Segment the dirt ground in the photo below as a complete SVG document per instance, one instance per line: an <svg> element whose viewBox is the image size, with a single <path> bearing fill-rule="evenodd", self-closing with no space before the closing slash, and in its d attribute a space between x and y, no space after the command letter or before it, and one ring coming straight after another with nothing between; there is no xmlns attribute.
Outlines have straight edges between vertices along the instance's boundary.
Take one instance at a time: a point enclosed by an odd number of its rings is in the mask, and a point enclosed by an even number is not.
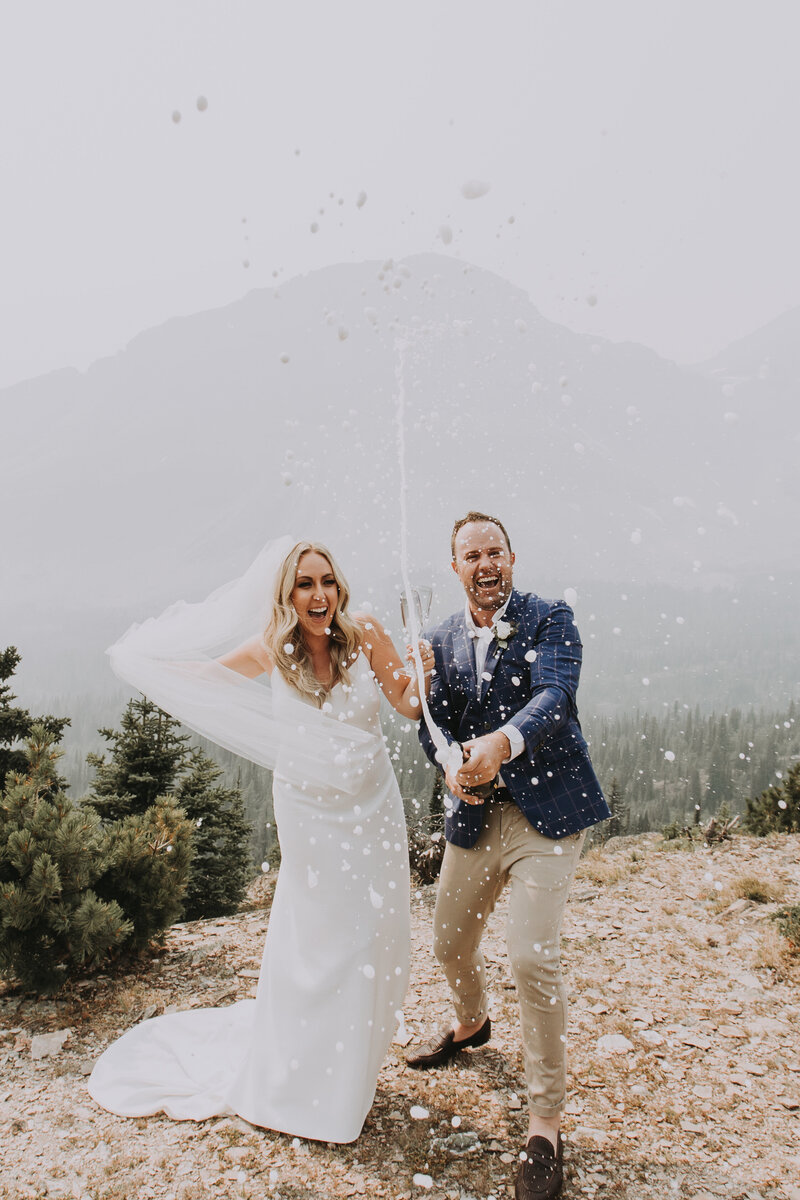
<svg viewBox="0 0 800 1200"><path fill-rule="evenodd" d="M791 956L771 917L781 903L800 904L800 836L738 837L715 848L682 848L653 834L615 841L586 855L579 869L565 924L564 955L571 997L565 1197L684 1200L800 1200L800 959ZM48 1197L54 1200L197 1200L201 1197L389 1197L393 1200L499 1200L513 1194L513 1181L526 1123L516 997L505 953L502 904L489 923L485 940L493 1002L494 1036L489 1044L430 1074L405 1068L400 1034L380 1074L376 1099L360 1139L350 1147L308 1142L252 1127L238 1117L179 1124L160 1116L131 1121L99 1109L86 1093L85 1078L104 1046L134 1023L167 1009L226 1004L254 993L274 876L256 881L246 911L222 920L174 926L157 957L71 985L55 1000L41 1000L0 984L0 1197ZM450 1016L446 988L430 950L434 887L413 889L413 967L405 1021L410 1038L425 1037Z"/></svg>

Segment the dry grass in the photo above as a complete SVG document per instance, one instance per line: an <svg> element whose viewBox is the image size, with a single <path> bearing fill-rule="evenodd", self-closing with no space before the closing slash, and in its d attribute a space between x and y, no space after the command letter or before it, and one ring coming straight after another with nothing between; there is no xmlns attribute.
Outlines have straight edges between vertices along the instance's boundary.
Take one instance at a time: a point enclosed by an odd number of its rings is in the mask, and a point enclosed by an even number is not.
<svg viewBox="0 0 800 1200"><path fill-rule="evenodd" d="M726 907L731 903L739 899L743 899L761 904L779 902L784 898L786 890L785 884L781 880L771 881L764 880L750 874L740 876L730 881L719 894L718 900L720 907Z"/></svg>
<svg viewBox="0 0 800 1200"><path fill-rule="evenodd" d="M798 965L798 956L789 942L771 925L763 931L757 948L753 953L753 965L759 967L768 967L770 971L774 971L776 978L781 979L800 978L800 971Z"/></svg>
<svg viewBox="0 0 800 1200"><path fill-rule="evenodd" d="M619 882L631 872L631 861L627 856L623 857L616 855L610 856L601 848L590 850L580 862L577 872L577 879L583 882L587 881L602 886L608 886Z"/></svg>

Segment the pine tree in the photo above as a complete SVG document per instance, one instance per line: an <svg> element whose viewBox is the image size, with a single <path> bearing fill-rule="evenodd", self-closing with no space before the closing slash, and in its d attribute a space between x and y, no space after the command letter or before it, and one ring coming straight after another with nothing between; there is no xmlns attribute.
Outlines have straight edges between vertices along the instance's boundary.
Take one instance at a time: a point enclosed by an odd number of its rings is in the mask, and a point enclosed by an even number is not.
<svg viewBox="0 0 800 1200"><path fill-rule="evenodd" d="M747 798L744 826L748 831L759 836L764 836L771 832L800 832L800 761L791 768L779 784L771 786L755 799Z"/></svg>
<svg viewBox="0 0 800 1200"><path fill-rule="evenodd" d="M24 771L9 773L0 801L0 973L18 978L25 987L54 991L70 971L103 958L112 949L123 945L133 929L115 898L101 899L93 888L119 854L113 843L113 831L104 830L97 814L76 805L58 788L56 764L59 756L53 731L35 723L26 750L22 750Z"/></svg>
<svg viewBox="0 0 800 1200"><path fill-rule="evenodd" d="M90 804L105 819L114 819L133 814L143 814L158 798L173 791L176 777L189 759L188 736L178 733L178 722L143 697L129 702L121 718L119 731L106 728L98 730L111 746L110 762L103 755L89 754L86 760L97 772L91 791L84 802Z"/></svg>
<svg viewBox="0 0 800 1200"><path fill-rule="evenodd" d="M192 860L184 907L184 918L188 920L227 914L238 909L254 870L248 847L251 829L245 815L241 788L220 786L221 768L198 750L192 754L191 768L175 787L175 799L192 824Z"/></svg>
<svg viewBox="0 0 800 1200"><path fill-rule="evenodd" d="M608 796L608 803L611 810L611 815L606 824L606 838L622 836L629 831L629 806L625 799L623 791L615 776L612 780Z"/></svg>
<svg viewBox="0 0 800 1200"><path fill-rule="evenodd" d="M245 817L241 789L218 783L223 772L210 757L188 747L188 736L180 733L178 722L145 698L130 701L121 719L119 730L105 729L100 731L111 747L109 756L89 755L88 761L98 772L86 801L104 818L136 817L155 821L154 806L162 806L160 821L175 822L164 806L169 804L186 817L191 836L189 875L182 914L189 920L236 911L252 872L249 848L251 829ZM124 910L141 914L135 921L138 936L140 923L144 940L151 921L146 915L150 899L136 896L133 879L129 885L115 879L114 888L124 887ZM164 900L172 922L181 916L170 901ZM182 843L173 840L172 853L183 853ZM140 866L144 872L147 858L141 857ZM155 916L155 925L164 918Z"/></svg>
<svg viewBox="0 0 800 1200"><path fill-rule="evenodd" d="M15 646L10 646L0 653L0 790L3 786L8 772L25 772L29 764L24 750L18 744L31 735L34 723L38 723L51 733L55 742L59 741L65 728L70 724L69 718L58 718L51 716L33 717L28 710L14 705L16 698L7 682L14 674L21 658ZM51 780L51 789L55 792L64 787L64 782L56 773Z"/></svg>

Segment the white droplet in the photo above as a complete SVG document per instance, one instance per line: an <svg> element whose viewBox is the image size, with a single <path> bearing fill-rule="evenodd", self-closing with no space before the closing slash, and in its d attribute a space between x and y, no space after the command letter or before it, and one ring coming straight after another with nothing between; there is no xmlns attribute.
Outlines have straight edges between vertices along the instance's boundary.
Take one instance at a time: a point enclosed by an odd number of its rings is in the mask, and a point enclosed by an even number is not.
<svg viewBox="0 0 800 1200"><path fill-rule="evenodd" d="M363 190L359 192L356 202L356 204L359 209L363 207L367 200L367 193Z"/></svg>
<svg viewBox="0 0 800 1200"><path fill-rule="evenodd" d="M520 686L521 682L520 678L517 676L512 676L511 681L513 685L517 687Z"/></svg>
<svg viewBox="0 0 800 1200"><path fill-rule="evenodd" d="M200 95L197 99L196 104L198 111L203 112L207 110L208 106L208 102L206 96Z"/></svg>
<svg viewBox="0 0 800 1200"><path fill-rule="evenodd" d="M671 762L675 760L675 754L670 750L664 751L664 759Z"/></svg>
<svg viewBox="0 0 800 1200"><path fill-rule="evenodd" d="M424 1189L429 1189L433 1187L433 1180L431 1176L423 1173L415 1173L412 1180L413 1184Z"/></svg>
<svg viewBox="0 0 800 1200"><path fill-rule="evenodd" d="M290 356L286 353L280 354L280 361L284 364L288 364L290 360Z"/></svg>
<svg viewBox="0 0 800 1200"><path fill-rule="evenodd" d="M419 1105L412 1105L409 1111L410 1118L417 1120L424 1120L429 1118L429 1110Z"/></svg>
<svg viewBox="0 0 800 1200"><path fill-rule="evenodd" d="M373 979L375 976L375 969L373 965L369 964L365 964L361 969L364 976L368 979Z"/></svg>
<svg viewBox="0 0 800 1200"><path fill-rule="evenodd" d="M294 654L294 645L290 642L286 642L283 647L284 652L288 655Z"/></svg>
<svg viewBox="0 0 800 1200"><path fill-rule="evenodd" d="M578 594L575 588L568 587L564 589L564 600L570 607L574 607L578 599Z"/></svg>
<svg viewBox="0 0 800 1200"><path fill-rule="evenodd" d="M342 341L347 339L349 335L349 332L347 328L343 326L339 326L338 331L338 338Z"/></svg>
<svg viewBox="0 0 800 1200"><path fill-rule="evenodd" d="M310 864L307 869L307 883L309 888L313 888L317 886L319 881L318 873L312 869Z"/></svg>
<svg viewBox="0 0 800 1200"><path fill-rule="evenodd" d="M552 850L555 855L563 855L563 847L557 843Z"/></svg>
<svg viewBox="0 0 800 1200"><path fill-rule="evenodd" d="M650 682L649 678L647 677L643 677L641 681L644 686L649 686Z"/></svg>
<svg viewBox="0 0 800 1200"><path fill-rule="evenodd" d="M172 114L172 121L176 124L180 123L181 119L181 115L180 111L176 110Z"/></svg>
<svg viewBox="0 0 800 1200"><path fill-rule="evenodd" d="M462 1122L462 1118L458 1115L456 1115L451 1118L451 1124L453 1128L459 1128Z"/></svg>
<svg viewBox="0 0 800 1200"><path fill-rule="evenodd" d="M267 861L263 861L261 865L261 870L265 873L269 871L269 864Z"/></svg>
<svg viewBox="0 0 800 1200"><path fill-rule="evenodd" d="M453 238L452 229L447 225L443 225L439 227L439 237L443 244L448 245L452 242Z"/></svg>
<svg viewBox="0 0 800 1200"><path fill-rule="evenodd" d="M490 182L473 179L465 182L461 188L461 193L464 198L472 200L483 196L488 193L491 187Z"/></svg>
<svg viewBox="0 0 800 1200"><path fill-rule="evenodd" d="M527 662L531 663L535 661L537 657L537 652L532 649L525 653L524 657Z"/></svg>

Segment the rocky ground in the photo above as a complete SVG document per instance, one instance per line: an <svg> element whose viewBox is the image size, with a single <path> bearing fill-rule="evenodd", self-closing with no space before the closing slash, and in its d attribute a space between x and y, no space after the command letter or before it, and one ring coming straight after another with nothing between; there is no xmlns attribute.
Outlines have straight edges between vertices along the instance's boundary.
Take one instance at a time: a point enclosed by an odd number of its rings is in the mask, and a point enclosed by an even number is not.
<svg viewBox="0 0 800 1200"><path fill-rule="evenodd" d="M735 838L713 849L662 842L659 835L644 835L589 852L579 870L565 922L565 956L572 999L565 1197L685 1200L800 1200L800 959L791 957L771 918L780 903L800 904L800 837ZM249 909L228 919L172 927L161 954L123 972L101 975L71 986L55 1000L43 1001L0 985L0 1196L87 1200L197 1200L201 1197L370 1197L496 1200L509 1195L526 1124L515 993L505 954L502 907L492 918L486 937L496 1034L485 1049L466 1053L446 1068L424 1075L405 1068L401 1034L381 1072L374 1106L358 1143L346 1147L300 1141L230 1118L178 1124L161 1117L125 1120L99 1109L86 1093L85 1077L98 1053L125 1028L165 1009L225 1004L254 992L274 878L254 884ZM415 1038L436 1028L448 1015L447 993L430 951L433 888L419 888L413 898L413 974L406 1008L408 1033Z"/></svg>

